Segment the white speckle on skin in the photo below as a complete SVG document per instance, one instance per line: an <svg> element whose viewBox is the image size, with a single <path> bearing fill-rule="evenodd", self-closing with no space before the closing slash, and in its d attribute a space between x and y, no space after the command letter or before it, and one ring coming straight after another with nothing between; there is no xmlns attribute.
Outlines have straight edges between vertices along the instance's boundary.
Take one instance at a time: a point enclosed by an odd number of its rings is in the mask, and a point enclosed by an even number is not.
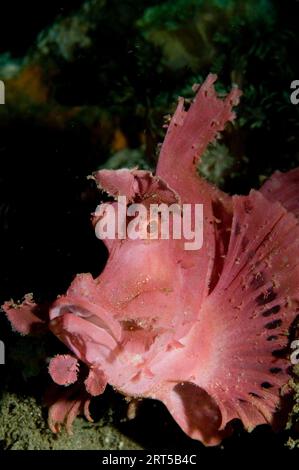
<svg viewBox="0 0 299 470"><path fill-rule="evenodd" d="M132 355L131 362L133 365L137 365L143 362L142 356L139 354L137 354L133 356Z"/></svg>

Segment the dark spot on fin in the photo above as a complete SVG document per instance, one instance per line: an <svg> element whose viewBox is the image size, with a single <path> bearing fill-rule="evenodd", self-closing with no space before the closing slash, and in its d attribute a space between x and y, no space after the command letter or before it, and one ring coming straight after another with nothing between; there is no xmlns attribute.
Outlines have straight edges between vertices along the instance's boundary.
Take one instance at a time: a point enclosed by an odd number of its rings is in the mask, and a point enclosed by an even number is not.
<svg viewBox="0 0 299 470"><path fill-rule="evenodd" d="M287 352L285 348L281 349L279 349L273 350L271 354L272 354L272 356L277 358L281 358L285 357L285 356Z"/></svg>
<svg viewBox="0 0 299 470"><path fill-rule="evenodd" d="M267 317L273 314L277 314L280 310L280 305L277 305L263 312L262 315L265 317Z"/></svg>
<svg viewBox="0 0 299 470"><path fill-rule="evenodd" d="M257 304L261 306L273 301L277 297L277 293L275 293L273 287L269 287L266 292L260 294L255 300L257 303Z"/></svg>
<svg viewBox="0 0 299 470"><path fill-rule="evenodd" d="M277 367L273 367L269 369L270 373L275 374L277 374L281 372L282 370L281 368Z"/></svg>
<svg viewBox="0 0 299 470"><path fill-rule="evenodd" d="M282 320L280 319L276 319L278 320L273 320L273 321L266 324L265 327L267 329L274 329L281 326L282 322Z"/></svg>
<svg viewBox="0 0 299 470"><path fill-rule="evenodd" d="M269 389L273 387L274 386L270 383L266 381L262 383L261 382L261 387L265 389Z"/></svg>

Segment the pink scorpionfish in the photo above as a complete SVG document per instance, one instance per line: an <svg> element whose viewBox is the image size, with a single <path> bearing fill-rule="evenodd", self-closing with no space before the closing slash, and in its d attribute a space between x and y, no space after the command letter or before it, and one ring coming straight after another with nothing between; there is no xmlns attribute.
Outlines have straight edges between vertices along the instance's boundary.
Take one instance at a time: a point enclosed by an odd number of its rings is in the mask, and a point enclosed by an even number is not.
<svg viewBox="0 0 299 470"><path fill-rule="evenodd" d="M288 347L288 333L298 314L299 290L299 228L298 224L299 206L298 191L299 169L284 173L276 172L259 191L252 190L248 196L229 196L202 179L197 172L198 162L208 145L234 116L231 108L238 103L240 91L234 87L225 99L217 98L213 84L217 77L210 74L198 91L190 107L186 111L182 97L170 123L160 154L156 174L136 169L102 170L93 174L98 186L114 197L126 196L128 203L141 202L147 207L152 203L203 204L203 247L197 250L185 250L183 239L139 239L105 240L109 253L108 263L101 275L95 279L89 274L78 274L65 295L59 297L48 310L47 326L72 352L68 355L59 355L50 360L49 371L55 383L69 386L77 381L79 365L86 365L89 371L84 378L85 392L76 400L66 394L50 407L49 425L55 433L66 420L68 430L77 414L83 410L89 419L88 405L91 397L101 394L108 383L127 397L157 399L164 403L175 420L187 435L208 445L218 445L226 434L231 420L240 419L247 430L264 423L272 424L281 401L281 387L289 381L290 358L280 353ZM31 298L27 296L20 306L8 301L3 307L14 328L25 335L44 321Z"/></svg>

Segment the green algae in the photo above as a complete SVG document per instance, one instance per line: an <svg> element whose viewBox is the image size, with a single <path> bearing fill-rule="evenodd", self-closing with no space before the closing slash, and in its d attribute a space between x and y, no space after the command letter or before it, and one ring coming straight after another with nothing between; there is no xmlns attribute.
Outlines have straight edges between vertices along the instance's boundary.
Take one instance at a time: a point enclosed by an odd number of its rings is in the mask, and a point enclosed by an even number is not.
<svg viewBox="0 0 299 470"><path fill-rule="evenodd" d="M0 447L5 450L101 450L140 449L141 447L132 440L122 434L110 423L105 423L103 419L95 423L88 423L82 418L77 418L73 426L73 435L68 435L64 429L57 435L53 434L47 426L46 415L45 411L34 397L25 396L5 391L0 399Z"/></svg>
<svg viewBox="0 0 299 470"><path fill-rule="evenodd" d="M288 420L286 428L290 434L287 443L287 445L290 449L299 448L299 363L293 369L294 375L293 379L290 381L290 385L294 392L293 399L293 404L291 412L289 414Z"/></svg>

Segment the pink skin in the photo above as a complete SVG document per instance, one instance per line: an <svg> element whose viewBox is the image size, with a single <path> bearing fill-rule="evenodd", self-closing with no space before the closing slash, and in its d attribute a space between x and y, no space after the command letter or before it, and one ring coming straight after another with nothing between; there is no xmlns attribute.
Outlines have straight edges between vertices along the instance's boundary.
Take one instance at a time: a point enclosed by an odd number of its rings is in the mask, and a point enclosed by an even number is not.
<svg viewBox="0 0 299 470"><path fill-rule="evenodd" d="M275 174L260 191L252 191L250 195L229 197L199 177L196 168L198 159L207 146L234 116L231 109L238 101L241 92L234 88L225 100L217 98L213 85L216 76L210 75L202 86L189 110L185 112L182 98L170 124L160 155L156 176L141 170L105 170L95 173L94 178L99 187L115 197L119 195L127 196L129 202L143 202L146 207L152 202L202 203L204 207L204 246L198 251L184 251L184 240L110 240L106 242L109 253L109 260L102 274L94 280L90 274L78 274L64 296L59 297L49 310L49 328L72 352L74 356L56 356L50 363L49 371L54 381L66 385L75 382L78 365L75 358L89 366L89 374L84 383L88 393L85 397L70 404L67 397L50 407L50 426L55 432L66 418L68 430L76 414L84 407L86 416L90 419L88 411L89 397L101 394L108 383L125 395L136 398L147 397L162 400L184 432L208 445L217 445L228 432L228 423L235 418L241 419L248 430L261 423L272 423L280 401L280 387L288 381L288 358L275 356L275 351L285 348L288 342L286 334L297 315L295 307L299 299L299 270L297 260L299 233L296 217L299 212L295 189L299 179L299 170L284 174ZM28 304L18 307L6 302L4 309L15 328L25 334L38 322ZM96 211L92 218L95 225L99 216Z"/></svg>

